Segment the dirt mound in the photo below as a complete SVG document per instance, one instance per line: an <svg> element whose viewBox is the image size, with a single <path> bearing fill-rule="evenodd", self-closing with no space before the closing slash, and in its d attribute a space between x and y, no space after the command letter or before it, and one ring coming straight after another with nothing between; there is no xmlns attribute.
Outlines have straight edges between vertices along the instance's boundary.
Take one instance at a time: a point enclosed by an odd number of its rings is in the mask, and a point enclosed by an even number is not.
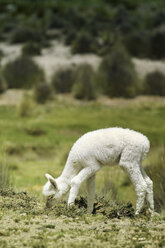
<svg viewBox="0 0 165 248"><path fill-rule="evenodd" d="M27 192L16 192L12 189L0 189L0 208L3 209L8 209L17 210L23 213L34 215L38 215L42 213L42 208L40 204L38 202L36 198L28 195Z"/></svg>
<svg viewBox="0 0 165 248"><path fill-rule="evenodd" d="M111 219L114 218L128 217L132 218L135 216L135 212L131 203L122 203L107 201L102 197L103 198L97 198L94 203L94 207L93 214L98 214L98 213L106 216L106 217ZM68 207L66 202L64 201L54 201L53 197L48 197L48 199L46 205L46 209L47 213L52 215L52 214L57 216L64 215L69 217L73 217L81 216L86 213L87 207L87 199L80 196L75 202L75 205Z"/></svg>

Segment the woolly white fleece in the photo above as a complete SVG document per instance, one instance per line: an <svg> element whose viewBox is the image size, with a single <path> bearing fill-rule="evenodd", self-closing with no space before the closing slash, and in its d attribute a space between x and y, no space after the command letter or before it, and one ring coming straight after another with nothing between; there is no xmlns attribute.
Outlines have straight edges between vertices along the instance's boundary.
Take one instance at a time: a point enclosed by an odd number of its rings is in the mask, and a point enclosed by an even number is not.
<svg viewBox="0 0 165 248"><path fill-rule="evenodd" d="M138 214L142 208L146 197L150 207L148 211L152 212L154 211L153 190L153 185L151 180L147 175L141 165L142 162L145 158L149 150L150 146L149 140L142 134L132 130L115 127L111 128L102 129L86 133L75 142L70 152L64 169L60 177L55 179L47 173L46 176L48 180L43 189L43 194L46 196L53 194L55 198L59 198L70 189L68 204L73 204L78 193L80 185L87 179L88 201L88 212L92 212L95 192L95 174L103 165L112 165L117 162L126 172L134 185L137 197L136 208L136 214Z"/></svg>

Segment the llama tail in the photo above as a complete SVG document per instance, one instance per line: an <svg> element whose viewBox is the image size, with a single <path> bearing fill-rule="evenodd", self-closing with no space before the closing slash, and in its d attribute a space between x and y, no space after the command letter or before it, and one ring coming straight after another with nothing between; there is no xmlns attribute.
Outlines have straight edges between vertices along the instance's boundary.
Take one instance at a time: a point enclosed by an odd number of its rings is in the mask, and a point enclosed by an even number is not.
<svg viewBox="0 0 165 248"><path fill-rule="evenodd" d="M147 137L144 138L146 138L145 141L144 145L143 146L142 160L143 161L145 159L150 149L150 143Z"/></svg>

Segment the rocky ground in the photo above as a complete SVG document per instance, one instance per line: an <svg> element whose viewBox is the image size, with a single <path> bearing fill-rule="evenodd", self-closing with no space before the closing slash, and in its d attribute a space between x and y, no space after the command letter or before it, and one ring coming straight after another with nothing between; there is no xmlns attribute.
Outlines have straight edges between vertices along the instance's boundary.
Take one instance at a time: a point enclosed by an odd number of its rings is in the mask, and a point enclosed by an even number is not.
<svg viewBox="0 0 165 248"><path fill-rule="evenodd" d="M96 214L88 215L85 212L84 198L80 198L77 202L77 206L70 209L67 208L65 203L57 203L52 207L46 207L44 202L27 194L26 192L19 192L17 193L12 190L5 190L0 192L0 209L1 207L0 220L1 223L0 228L0 247L32 247L36 248L57 247L116 247L134 247L138 248L143 247L165 247L165 235L164 231L165 217L163 214L151 218L146 212L138 217L134 217L134 211L131 204L119 205L115 202L108 206L106 202L102 199L95 201L95 206Z"/></svg>

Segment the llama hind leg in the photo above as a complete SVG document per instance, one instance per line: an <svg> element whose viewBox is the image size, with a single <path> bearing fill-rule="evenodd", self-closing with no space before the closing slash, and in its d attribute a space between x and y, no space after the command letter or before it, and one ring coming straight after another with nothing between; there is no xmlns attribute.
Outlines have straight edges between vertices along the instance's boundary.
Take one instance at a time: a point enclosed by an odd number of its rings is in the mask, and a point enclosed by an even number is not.
<svg viewBox="0 0 165 248"><path fill-rule="evenodd" d="M141 165L140 170L141 168L141 172L145 181L147 185L147 191L146 198L149 204L149 212L152 214L154 211L154 204L153 189L153 183L152 181L146 173L143 167Z"/></svg>
<svg viewBox="0 0 165 248"><path fill-rule="evenodd" d="M124 164L125 165L120 164L124 170L125 170L128 175L134 186L137 198L136 203L136 211L135 213L136 215L139 214L144 204L144 202L147 190L147 185L141 173L140 167L139 165L134 163L132 164L128 163L128 165Z"/></svg>
<svg viewBox="0 0 165 248"><path fill-rule="evenodd" d="M94 200L95 196L95 173L93 176L88 179L87 180L87 213L92 213L93 209Z"/></svg>

